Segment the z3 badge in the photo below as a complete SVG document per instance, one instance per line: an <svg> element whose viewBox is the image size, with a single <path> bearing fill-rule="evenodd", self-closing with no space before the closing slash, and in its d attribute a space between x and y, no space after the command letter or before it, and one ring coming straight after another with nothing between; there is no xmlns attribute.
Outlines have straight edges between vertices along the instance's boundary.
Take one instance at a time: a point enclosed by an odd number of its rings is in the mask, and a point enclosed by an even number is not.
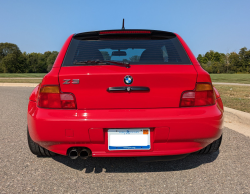
<svg viewBox="0 0 250 194"><path fill-rule="evenodd" d="M72 79L72 82L71 79L64 79L63 82L63 84L79 84L79 79Z"/></svg>

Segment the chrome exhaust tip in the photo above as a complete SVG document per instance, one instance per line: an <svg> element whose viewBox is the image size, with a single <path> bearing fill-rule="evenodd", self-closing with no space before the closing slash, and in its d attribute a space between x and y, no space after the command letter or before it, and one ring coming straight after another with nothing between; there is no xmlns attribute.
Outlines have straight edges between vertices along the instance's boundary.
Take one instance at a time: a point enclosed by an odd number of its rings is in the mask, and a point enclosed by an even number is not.
<svg viewBox="0 0 250 194"><path fill-rule="evenodd" d="M74 148L70 150L69 153L69 157L72 159L77 159L78 157L78 153L77 149Z"/></svg>
<svg viewBox="0 0 250 194"><path fill-rule="evenodd" d="M82 159L86 159L91 155L91 151L88 149L85 148L83 149L79 152L79 157Z"/></svg>

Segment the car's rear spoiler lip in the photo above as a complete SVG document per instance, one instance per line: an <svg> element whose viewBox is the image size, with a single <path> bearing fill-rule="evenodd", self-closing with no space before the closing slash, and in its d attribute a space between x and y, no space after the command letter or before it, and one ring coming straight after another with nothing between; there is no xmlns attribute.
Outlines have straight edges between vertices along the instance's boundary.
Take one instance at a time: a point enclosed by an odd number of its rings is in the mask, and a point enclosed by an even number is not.
<svg viewBox="0 0 250 194"><path fill-rule="evenodd" d="M120 35L118 36L125 35L133 36L144 35L151 36L165 38L171 38L176 37L175 33L171 32L155 30L139 29L130 29L122 30L118 29L120 30L109 30L93 31L80 33L74 34L73 38L78 39L96 39L100 37L111 36L115 36ZM100 34L100 32L111 32L113 31L148 31L152 32L150 34L146 33L127 33L129 34L124 33L104 34Z"/></svg>

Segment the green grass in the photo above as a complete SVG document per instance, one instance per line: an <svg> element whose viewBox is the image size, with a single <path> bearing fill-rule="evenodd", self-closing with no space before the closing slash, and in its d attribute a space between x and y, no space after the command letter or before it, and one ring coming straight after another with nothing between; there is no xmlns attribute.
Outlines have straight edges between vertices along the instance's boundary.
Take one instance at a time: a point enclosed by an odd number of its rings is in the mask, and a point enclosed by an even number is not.
<svg viewBox="0 0 250 194"><path fill-rule="evenodd" d="M250 84L250 74L210 74L211 78L213 82L222 82L233 83L237 83Z"/></svg>
<svg viewBox="0 0 250 194"><path fill-rule="evenodd" d="M217 85L215 86L219 93L220 93L224 106L235 109L250 113L250 87L248 86L233 86L221 85Z"/></svg>
<svg viewBox="0 0 250 194"><path fill-rule="evenodd" d="M41 78L39 77L43 78L46 74L47 73L0 73L0 79L1 77L4 78L14 78L18 77L23 78Z"/></svg>
<svg viewBox="0 0 250 194"><path fill-rule="evenodd" d="M211 78L213 82L220 82L237 83L250 84L250 74L210 74ZM0 78L43 78L46 74L47 73L0 73ZM13 82L20 83L25 83L24 80L16 81L12 80L11 83L15 83ZM9 84L11 82L6 80L4 81L0 81L3 82L9 82ZM31 83L31 81L27 81L26 83ZM38 83L37 80L33 83Z"/></svg>
<svg viewBox="0 0 250 194"><path fill-rule="evenodd" d="M9 78L11 79L0 79L0 83L41 83L42 79L43 78L39 79L13 79Z"/></svg>

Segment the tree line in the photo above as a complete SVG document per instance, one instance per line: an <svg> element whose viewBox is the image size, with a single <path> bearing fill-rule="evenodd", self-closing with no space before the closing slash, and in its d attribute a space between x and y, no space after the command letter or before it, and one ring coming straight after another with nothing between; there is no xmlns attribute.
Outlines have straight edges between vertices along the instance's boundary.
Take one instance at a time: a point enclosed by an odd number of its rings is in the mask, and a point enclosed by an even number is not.
<svg viewBox="0 0 250 194"><path fill-rule="evenodd" d="M16 44L9 43L5 42L7 43L0 43L0 73L46 73L50 71L56 58L59 52L55 51L47 51L42 54L43 53L28 53L24 52L22 53L19 48Z"/></svg>
<svg viewBox="0 0 250 194"><path fill-rule="evenodd" d="M215 52L211 50L203 55L199 54L197 58L197 59L203 68L204 69L209 73L250 73L250 51L249 49L248 51L246 47L244 47L240 49L239 53L233 52L225 54L223 53Z"/></svg>
<svg viewBox="0 0 250 194"><path fill-rule="evenodd" d="M0 43L0 73L46 73L50 71L57 56L59 52L55 51L47 51L43 53L28 53L24 52L22 53L17 45L12 43ZM250 73L250 50L244 47L240 49L239 53L233 52L227 54L216 52L211 50L203 55L199 54L197 59L201 65L207 72L212 73ZM136 56L130 59L132 61L136 60ZM103 53L105 57L108 54Z"/></svg>

